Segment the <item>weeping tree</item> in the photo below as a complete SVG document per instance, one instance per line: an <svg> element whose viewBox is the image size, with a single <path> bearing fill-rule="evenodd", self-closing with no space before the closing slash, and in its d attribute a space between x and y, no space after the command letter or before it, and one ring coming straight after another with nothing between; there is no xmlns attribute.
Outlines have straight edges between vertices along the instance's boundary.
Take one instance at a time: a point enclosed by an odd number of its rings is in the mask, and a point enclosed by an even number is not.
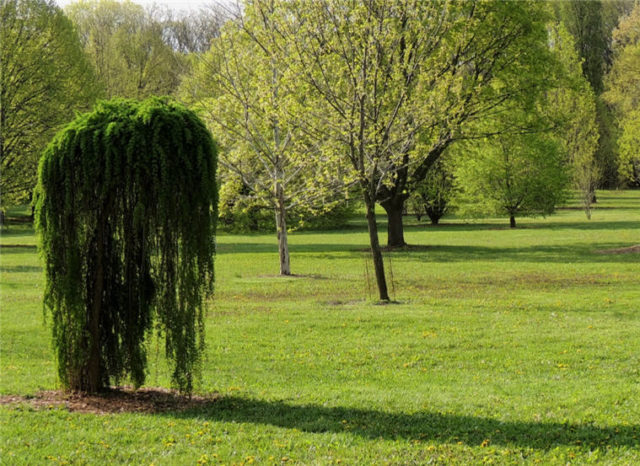
<svg viewBox="0 0 640 466"><path fill-rule="evenodd" d="M36 202L36 220L46 267L45 312L51 316L59 376L67 389L96 392L128 376L136 387L144 383L147 358L147 339L153 329L164 339L166 355L172 363L172 383L183 392L190 392L199 369L204 341L204 300L213 293L217 187L216 182L217 150L209 131L195 114L181 105L163 98L151 98L141 102L118 99L99 103L93 112L80 115L56 135L45 151L40 163Z"/></svg>

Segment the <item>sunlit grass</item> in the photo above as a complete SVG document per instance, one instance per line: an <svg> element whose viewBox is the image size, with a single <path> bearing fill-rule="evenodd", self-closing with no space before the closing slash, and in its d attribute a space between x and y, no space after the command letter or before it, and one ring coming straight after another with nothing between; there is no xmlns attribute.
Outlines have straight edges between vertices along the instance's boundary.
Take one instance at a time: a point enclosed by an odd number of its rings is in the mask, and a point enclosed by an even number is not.
<svg viewBox="0 0 640 466"><path fill-rule="evenodd" d="M364 223L355 218L351 229L337 232L295 232L290 235L293 278L278 277L277 246L273 234L219 235L216 294L207 321L207 353L199 393L219 392L223 398L198 410L181 413L97 415L70 413L60 409L2 408L1 459L8 464L36 464L48 462L158 464L235 463L428 463L601 462L627 464L640 463L640 257L636 254L602 254L598 251L640 244L640 191L601 192L591 222L577 208L565 209L545 219L519 219L520 229L510 230L504 219L464 220L446 217L438 228L407 218L407 242L427 247L384 253L395 305L377 305ZM40 390L57 388L48 328L43 324L41 299L43 278L31 225L13 223L1 236L0 393L34 395ZM161 353L150 342L151 364L146 385L168 386L169 379Z"/></svg>

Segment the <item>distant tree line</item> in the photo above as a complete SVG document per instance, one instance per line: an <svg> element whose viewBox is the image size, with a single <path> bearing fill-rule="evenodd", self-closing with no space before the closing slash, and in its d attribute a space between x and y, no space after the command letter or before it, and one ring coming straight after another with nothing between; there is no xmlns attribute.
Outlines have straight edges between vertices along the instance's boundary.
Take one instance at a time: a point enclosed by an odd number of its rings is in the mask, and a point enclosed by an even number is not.
<svg viewBox="0 0 640 466"><path fill-rule="evenodd" d="M232 228L259 228L268 223L277 231L281 274L291 274L287 232L311 222L336 226L357 199L364 204L380 297L388 300L375 207L381 205L388 220L387 246L404 247L403 215L409 207L436 222L452 208L469 215L504 214L515 227L518 216L551 213L572 188L578 192L588 217L598 188L640 185L639 135L640 6L632 0L486 2L395 0L252 0L232 9L214 5L185 15L163 7L143 8L133 3L108 0L81 0L63 11L50 0L4 0L0 7L0 155L2 207L29 200L35 183L37 162L48 139L77 112L90 109L98 99L117 97L141 99L155 95L170 95L197 110L220 142L220 218Z"/></svg>

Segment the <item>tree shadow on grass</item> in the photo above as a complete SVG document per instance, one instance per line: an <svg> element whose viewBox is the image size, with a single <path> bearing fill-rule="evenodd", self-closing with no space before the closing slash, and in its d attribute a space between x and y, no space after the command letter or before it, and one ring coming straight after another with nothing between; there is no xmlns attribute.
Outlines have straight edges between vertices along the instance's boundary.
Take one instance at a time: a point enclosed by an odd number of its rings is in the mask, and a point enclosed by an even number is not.
<svg viewBox="0 0 640 466"><path fill-rule="evenodd" d="M492 418L426 411L411 413L381 411L369 409L319 406L314 404L300 405L289 404L283 401L271 401L215 394L188 397L167 389L147 388L136 390L126 388L111 390L99 395L91 395L53 391L41 392L34 397L12 396L0 396L0 405L19 406L27 404L36 409L57 405L70 411L97 414L137 413L183 419L205 419L219 422L260 424L312 433L343 433L371 439L434 441L444 443L462 443L472 447L486 444L541 449L550 449L560 446L577 446L590 449L613 447L640 448L640 424L603 426L591 423L520 421L504 421Z"/></svg>
<svg viewBox="0 0 640 466"><path fill-rule="evenodd" d="M472 246L458 245L439 245L418 247L414 245L415 251L399 249L394 250L392 254L399 258L404 257L429 263L483 261L549 263L637 263L639 258L639 254L607 254L602 251L619 248L624 245L613 243L591 243L587 244L573 244L561 246L534 246L505 248L501 247Z"/></svg>
<svg viewBox="0 0 640 466"><path fill-rule="evenodd" d="M640 447L640 425L599 426L594 424L583 424L525 421L504 421L488 418L434 412L402 413L393 413L373 410L312 405L291 405L281 401L266 401L230 396L226 396L185 411L164 413L169 416L181 418L204 418L215 421L249 423L270 425L313 433L347 433L373 439L398 439L436 441L453 443L460 442L472 446L486 444L511 445L541 449L548 449L563 445L577 445L591 449L615 446Z"/></svg>
<svg viewBox="0 0 640 466"><path fill-rule="evenodd" d="M418 223L406 222L405 227L405 231L414 232L432 232L441 231L445 232L478 231L509 231L516 232L526 230L557 230L566 229L589 230L617 230L640 229L640 221L636 220L622 221L588 221L569 222L565 222L541 221L533 223L524 223L513 229L509 225L507 220L505 223L488 223L484 222L462 223L457 223L444 222L438 225L432 225L428 223ZM386 223L383 223L380 228L386 228Z"/></svg>
<svg viewBox="0 0 640 466"><path fill-rule="evenodd" d="M630 263L638 261L638 254L603 254L602 251L624 247L631 245L616 243L578 243L559 246L492 247L468 245L411 245L404 248L385 249L384 254L393 258L406 259L431 263L480 261L550 263ZM312 254L314 258L330 260L353 260L355 255L368 257L369 249L366 245L316 243L318 244L292 244L289 251L293 254L299 253ZM277 254L277 245L266 243L240 243L219 245L218 254L229 254L240 253L251 254L268 253ZM333 254L342 252L347 254Z"/></svg>
<svg viewBox="0 0 640 466"><path fill-rule="evenodd" d="M42 267L36 266L26 266L22 265L14 266L8 266L2 265L0 268L0 273L36 273L42 271Z"/></svg>

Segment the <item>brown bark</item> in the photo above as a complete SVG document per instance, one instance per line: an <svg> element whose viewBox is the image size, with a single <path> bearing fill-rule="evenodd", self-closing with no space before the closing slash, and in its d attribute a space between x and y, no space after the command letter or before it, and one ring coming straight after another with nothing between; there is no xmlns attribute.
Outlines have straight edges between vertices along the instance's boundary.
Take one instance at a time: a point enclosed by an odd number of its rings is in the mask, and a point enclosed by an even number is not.
<svg viewBox="0 0 640 466"><path fill-rule="evenodd" d="M512 213L510 216L510 228L516 228L516 220L514 215Z"/></svg>
<svg viewBox="0 0 640 466"><path fill-rule="evenodd" d="M367 194L365 194L366 215L368 227L370 242L374 266L375 275L381 301L390 301L385 276L383 259L378 236L376 218L374 208L375 207L374 200Z"/></svg>

